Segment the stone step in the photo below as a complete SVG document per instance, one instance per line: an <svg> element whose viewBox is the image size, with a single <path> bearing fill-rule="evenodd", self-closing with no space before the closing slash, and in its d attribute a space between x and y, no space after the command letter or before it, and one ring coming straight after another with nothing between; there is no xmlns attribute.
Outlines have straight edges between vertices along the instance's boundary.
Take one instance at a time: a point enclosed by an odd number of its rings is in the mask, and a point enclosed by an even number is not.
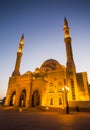
<svg viewBox="0 0 90 130"><path fill-rule="evenodd" d="M48 107L44 106L46 107L42 106L30 107L20 107L6 106L2 106L4 107L0 107L0 111L16 111L23 112L21 111L28 112L43 112L41 111L48 112L61 112L64 110L59 108Z"/></svg>

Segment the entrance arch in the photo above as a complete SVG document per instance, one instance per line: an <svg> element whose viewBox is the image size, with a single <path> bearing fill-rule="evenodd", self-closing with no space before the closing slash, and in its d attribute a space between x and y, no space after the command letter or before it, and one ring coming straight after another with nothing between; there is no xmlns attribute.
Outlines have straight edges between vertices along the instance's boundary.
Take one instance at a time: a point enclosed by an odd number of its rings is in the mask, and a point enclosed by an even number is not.
<svg viewBox="0 0 90 130"><path fill-rule="evenodd" d="M40 96L38 90L36 90L33 92L32 99L32 105L33 107L41 105L40 104Z"/></svg>
<svg viewBox="0 0 90 130"><path fill-rule="evenodd" d="M14 91L11 96L10 102L10 106L14 106L16 98L16 92Z"/></svg>
<svg viewBox="0 0 90 130"><path fill-rule="evenodd" d="M26 96L26 90L25 89L21 91L20 100L19 106L24 107L25 106Z"/></svg>

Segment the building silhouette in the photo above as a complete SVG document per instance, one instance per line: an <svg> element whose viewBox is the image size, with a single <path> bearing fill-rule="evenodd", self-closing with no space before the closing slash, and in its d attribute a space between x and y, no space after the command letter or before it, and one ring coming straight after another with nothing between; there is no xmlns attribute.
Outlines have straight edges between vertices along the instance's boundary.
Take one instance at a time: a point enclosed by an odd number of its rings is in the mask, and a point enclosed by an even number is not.
<svg viewBox="0 0 90 130"><path fill-rule="evenodd" d="M20 72L20 65L23 52L24 42L24 35L21 37L17 53L15 68L10 78L9 79L8 86L5 103L6 106L27 106L25 107L34 106L43 106L54 107L58 107L62 109L66 107L68 100L68 102L71 107L80 106L86 106L90 98L89 91L89 86L88 82L87 73L85 72L77 73L73 57L73 54L71 42L72 40L70 36L70 30L69 28L67 19L65 17L64 22L64 39L66 50L66 66L62 65L57 61L54 59L48 59L43 63L42 64L40 68L36 68L34 72L29 71L21 75Z"/></svg>

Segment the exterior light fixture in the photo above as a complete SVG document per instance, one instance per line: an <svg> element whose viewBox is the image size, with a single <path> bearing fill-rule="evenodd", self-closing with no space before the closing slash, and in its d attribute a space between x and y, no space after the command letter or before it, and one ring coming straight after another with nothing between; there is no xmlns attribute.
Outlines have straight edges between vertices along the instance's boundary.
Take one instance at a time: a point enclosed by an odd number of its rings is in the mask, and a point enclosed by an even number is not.
<svg viewBox="0 0 90 130"><path fill-rule="evenodd" d="M65 86L62 88L62 90L64 93L64 99L65 111L66 114L69 114L69 110L68 101L68 91L70 90L69 87Z"/></svg>

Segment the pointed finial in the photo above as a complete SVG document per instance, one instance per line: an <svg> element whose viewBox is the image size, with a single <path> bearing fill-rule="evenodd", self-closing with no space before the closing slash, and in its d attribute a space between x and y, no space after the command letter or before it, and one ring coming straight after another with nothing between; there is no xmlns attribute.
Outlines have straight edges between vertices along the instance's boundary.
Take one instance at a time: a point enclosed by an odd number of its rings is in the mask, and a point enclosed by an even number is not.
<svg viewBox="0 0 90 130"><path fill-rule="evenodd" d="M24 34L22 34L22 37L21 37L18 49L19 54L20 52L21 54L23 49L24 43Z"/></svg>
<svg viewBox="0 0 90 130"><path fill-rule="evenodd" d="M68 26L68 22L65 16L64 18L64 26Z"/></svg>
<svg viewBox="0 0 90 130"><path fill-rule="evenodd" d="M20 40L20 44L24 44L24 33L23 33Z"/></svg>
<svg viewBox="0 0 90 130"><path fill-rule="evenodd" d="M22 35L22 38L24 38L24 32Z"/></svg>

